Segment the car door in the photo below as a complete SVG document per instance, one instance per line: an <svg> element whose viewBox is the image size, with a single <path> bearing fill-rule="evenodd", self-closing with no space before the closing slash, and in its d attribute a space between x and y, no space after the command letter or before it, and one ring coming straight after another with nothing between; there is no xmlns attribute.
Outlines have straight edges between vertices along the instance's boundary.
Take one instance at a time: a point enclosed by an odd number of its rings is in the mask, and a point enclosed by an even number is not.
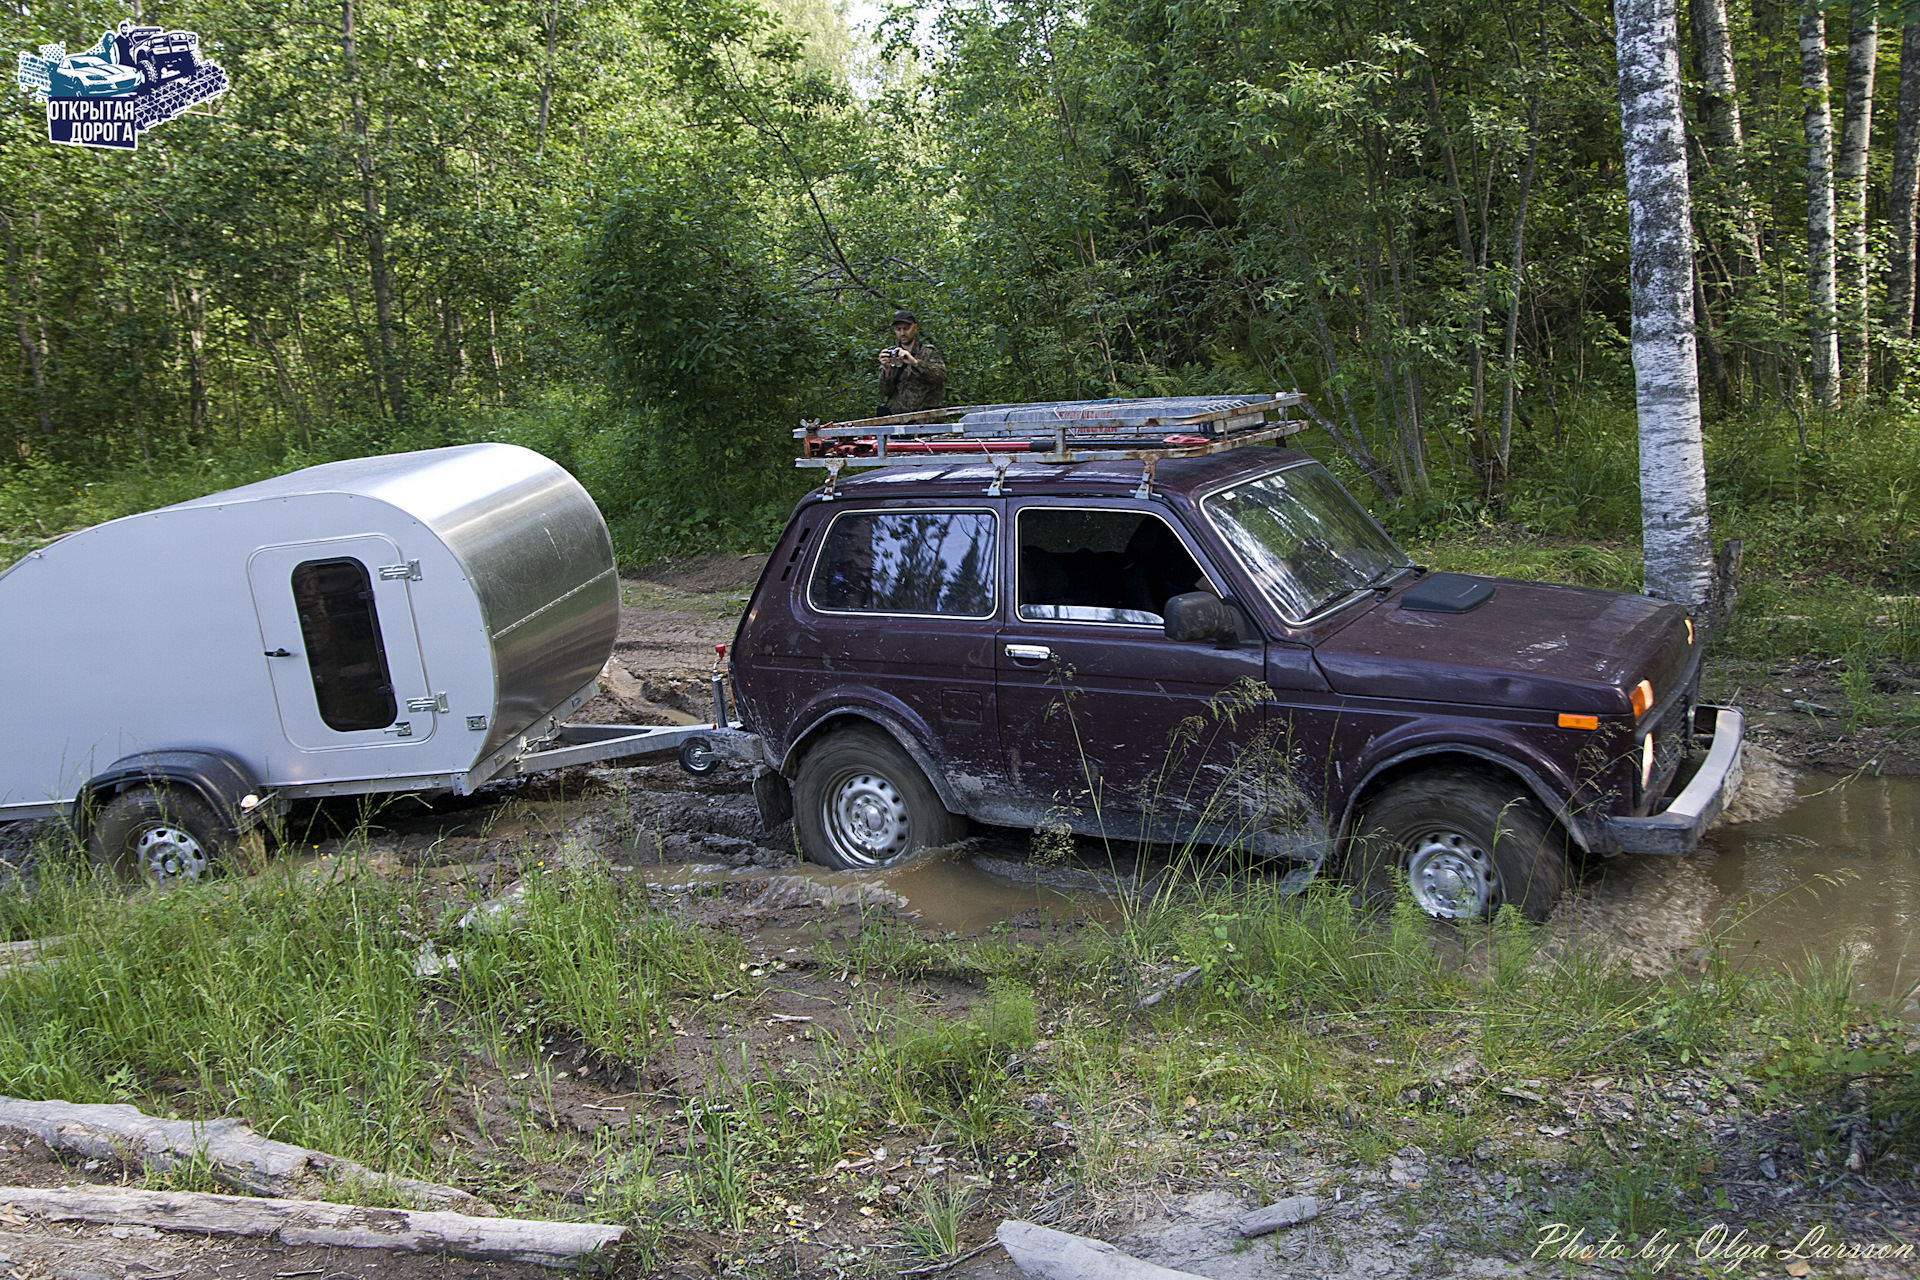
<svg viewBox="0 0 1920 1280"><path fill-rule="evenodd" d="M1079 829L1121 834L1132 830L1232 826L1243 806L1242 752L1259 739L1266 712L1258 683L1263 677L1264 645L1257 639L1223 647L1213 642L1174 642L1164 635L1165 599L1192 589L1225 593L1191 538L1146 502L1121 500L1066 504L1042 499L1014 503L1008 563L1012 600L995 645L999 729L1014 793L1029 807L1043 806Z"/></svg>
<svg viewBox="0 0 1920 1280"><path fill-rule="evenodd" d="M835 513L818 539L818 552L796 600L796 629L763 664L791 686L796 706L811 706L815 716L846 706L863 706L898 721L931 752L964 802L982 794L998 763L992 640L1000 607L998 504L956 503L950 506L850 508Z"/></svg>
<svg viewBox="0 0 1920 1280"><path fill-rule="evenodd" d="M415 571L392 540L376 534L262 548L249 557L248 572L266 662L286 739L307 751L376 747L405 748L430 740L445 709L430 691L415 627L409 583Z"/></svg>

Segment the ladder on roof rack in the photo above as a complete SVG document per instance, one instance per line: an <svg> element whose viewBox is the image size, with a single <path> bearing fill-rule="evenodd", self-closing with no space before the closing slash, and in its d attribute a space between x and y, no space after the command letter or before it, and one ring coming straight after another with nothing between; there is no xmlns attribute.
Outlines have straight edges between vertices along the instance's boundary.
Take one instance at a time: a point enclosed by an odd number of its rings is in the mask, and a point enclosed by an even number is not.
<svg viewBox="0 0 1920 1280"><path fill-rule="evenodd" d="M1310 422L1288 418L1287 409L1307 402L1298 391L1240 396L1196 396L960 406L844 422L805 421L793 434L802 443L797 467L828 469L828 497L843 468L946 465L975 456L992 463L997 473L989 493L998 494L1009 467L1018 464L1067 464L1132 458L1143 462L1142 497L1151 492L1154 464L1160 459L1202 456L1249 445L1270 443L1308 429Z"/></svg>

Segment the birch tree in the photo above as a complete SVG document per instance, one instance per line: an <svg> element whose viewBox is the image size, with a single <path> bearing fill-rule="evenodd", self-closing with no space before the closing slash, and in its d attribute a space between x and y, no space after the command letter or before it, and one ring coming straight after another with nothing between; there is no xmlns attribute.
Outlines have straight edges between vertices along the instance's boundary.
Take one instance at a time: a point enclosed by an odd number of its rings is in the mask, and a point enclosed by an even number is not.
<svg viewBox="0 0 1920 1280"><path fill-rule="evenodd" d="M1647 594L1677 602L1696 612L1706 605L1712 588L1711 547L1706 500L1694 324L1692 224L1681 101L1676 0L1615 0L1618 82L1628 201L1633 363L1639 431L1645 588Z"/></svg>
<svg viewBox="0 0 1920 1280"><path fill-rule="evenodd" d="M1903 340L1912 336L1915 280L1915 226L1920 207L1920 15L1910 12L1902 36L1893 162L1888 203L1888 216L1894 236L1887 286L1887 332L1892 339Z"/></svg>
<svg viewBox="0 0 1920 1280"><path fill-rule="evenodd" d="M1836 163L1839 237L1837 297L1839 329L1844 343L1840 364L1850 397L1864 395L1868 386L1868 281L1866 203L1878 30L1877 0L1853 0L1843 101L1841 141Z"/></svg>
<svg viewBox="0 0 1920 1280"><path fill-rule="evenodd" d="M1815 402L1824 409L1837 405L1838 344L1835 329L1836 303L1835 274L1835 209L1825 21L1821 10L1809 6L1799 17L1799 40L1804 111L1803 124L1807 152L1806 167L1809 317L1812 362L1811 379Z"/></svg>

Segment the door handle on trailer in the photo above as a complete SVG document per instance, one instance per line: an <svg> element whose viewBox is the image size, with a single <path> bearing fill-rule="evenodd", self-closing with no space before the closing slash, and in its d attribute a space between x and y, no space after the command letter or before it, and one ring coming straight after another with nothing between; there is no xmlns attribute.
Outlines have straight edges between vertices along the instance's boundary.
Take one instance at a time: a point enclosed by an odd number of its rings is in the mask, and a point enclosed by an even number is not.
<svg viewBox="0 0 1920 1280"><path fill-rule="evenodd" d="M1043 645L1019 644L1010 643L1005 646L1004 652L1008 657L1024 660L1044 660L1052 657L1050 647Z"/></svg>

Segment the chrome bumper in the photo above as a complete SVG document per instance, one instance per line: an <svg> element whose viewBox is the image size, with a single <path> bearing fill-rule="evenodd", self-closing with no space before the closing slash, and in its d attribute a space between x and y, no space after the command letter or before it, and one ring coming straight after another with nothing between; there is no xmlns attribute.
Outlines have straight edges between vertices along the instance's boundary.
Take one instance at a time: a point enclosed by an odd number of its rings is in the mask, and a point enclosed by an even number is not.
<svg viewBox="0 0 1920 1280"><path fill-rule="evenodd" d="M1607 830L1623 852L1675 856L1691 853L1706 829L1720 813L1742 780L1743 713L1735 708L1702 704L1694 709L1694 734L1711 731L1712 739L1706 758L1696 773L1662 813L1641 817L1609 817Z"/></svg>

